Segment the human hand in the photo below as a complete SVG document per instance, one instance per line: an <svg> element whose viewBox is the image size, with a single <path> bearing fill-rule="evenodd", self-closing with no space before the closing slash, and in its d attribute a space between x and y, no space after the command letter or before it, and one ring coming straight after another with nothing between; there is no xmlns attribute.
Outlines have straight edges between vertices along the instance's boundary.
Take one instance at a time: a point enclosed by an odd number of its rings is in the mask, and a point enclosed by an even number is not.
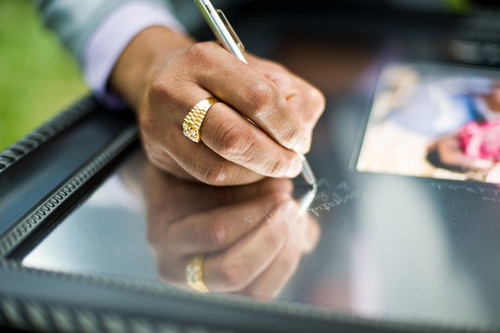
<svg viewBox="0 0 500 333"><path fill-rule="evenodd" d="M166 282L184 288L188 288L186 280L186 265L195 255L203 255L205 259L203 266L203 281L211 292L225 292L249 295L262 299L271 299L277 296L295 271L303 253L314 250L319 238L320 228L316 221L307 215L298 216L299 204L292 199L293 183L286 179L267 179L250 185L234 187L213 187L202 184L182 180L162 172L151 165L147 165L145 180L145 192L147 209L148 241L155 255L160 277Z"/></svg>
<svg viewBox="0 0 500 333"><path fill-rule="evenodd" d="M142 141L149 159L158 167L184 179L195 179L213 185L235 185L255 182L265 177L296 177L303 167L301 161L293 149L304 154L309 150L313 129L324 108L324 97L319 91L278 64L247 54L249 65L245 64L214 42L200 43L195 44L186 38L179 40L179 36L162 27L153 27L141 32L125 50L114 69L111 79L112 86L125 96L138 113ZM213 95L220 100L210 108L201 126L202 143L193 143L182 134L183 117L200 101Z"/></svg>

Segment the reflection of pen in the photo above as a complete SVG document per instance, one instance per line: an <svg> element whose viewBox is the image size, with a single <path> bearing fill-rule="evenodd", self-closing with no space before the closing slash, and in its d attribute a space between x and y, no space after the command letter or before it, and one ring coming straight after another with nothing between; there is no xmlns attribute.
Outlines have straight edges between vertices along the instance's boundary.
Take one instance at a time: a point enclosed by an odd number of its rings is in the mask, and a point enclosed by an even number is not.
<svg viewBox="0 0 500 333"><path fill-rule="evenodd" d="M315 183L312 188L310 188L308 192L300 199L299 214L299 216L301 216L307 211L314 200L318 191L318 187Z"/></svg>
<svg viewBox="0 0 500 333"><path fill-rule="evenodd" d="M240 60L245 63L248 63L242 51L244 51L244 46L238 37L222 11L215 9L209 0L195 0L196 4L210 27L219 41L225 48L236 56ZM308 162L303 154L297 152L298 155L302 162L302 174L307 183L311 185L316 185L316 179Z"/></svg>

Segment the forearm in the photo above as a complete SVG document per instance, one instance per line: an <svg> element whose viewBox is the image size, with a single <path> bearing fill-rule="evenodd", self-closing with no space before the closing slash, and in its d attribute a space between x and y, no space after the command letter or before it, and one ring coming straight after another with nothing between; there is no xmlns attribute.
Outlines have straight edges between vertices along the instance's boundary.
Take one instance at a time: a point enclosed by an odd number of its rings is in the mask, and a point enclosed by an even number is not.
<svg viewBox="0 0 500 333"><path fill-rule="evenodd" d="M190 47L194 44L194 41L188 36L174 32L168 28L159 26L154 26L141 31L128 45L120 56L111 73L109 81L110 88L115 91L126 100L133 109L137 110L139 106L146 87L151 77L160 67L171 59L186 51Z"/></svg>

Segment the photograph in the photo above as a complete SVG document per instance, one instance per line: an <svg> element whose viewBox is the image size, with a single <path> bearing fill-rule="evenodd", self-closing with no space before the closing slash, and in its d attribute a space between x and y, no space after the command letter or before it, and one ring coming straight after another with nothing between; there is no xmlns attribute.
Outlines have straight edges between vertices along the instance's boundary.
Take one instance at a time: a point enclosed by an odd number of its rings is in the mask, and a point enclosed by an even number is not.
<svg viewBox="0 0 500 333"><path fill-rule="evenodd" d="M500 184L500 73L488 70L449 65L418 63L396 63L385 66L381 71L367 124L357 165L357 171L446 179L479 181Z"/></svg>

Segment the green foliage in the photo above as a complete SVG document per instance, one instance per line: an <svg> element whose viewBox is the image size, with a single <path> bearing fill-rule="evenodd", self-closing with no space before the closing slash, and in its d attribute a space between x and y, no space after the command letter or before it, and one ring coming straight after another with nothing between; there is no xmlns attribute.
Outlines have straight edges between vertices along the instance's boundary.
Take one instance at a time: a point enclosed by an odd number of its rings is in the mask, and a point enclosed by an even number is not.
<svg viewBox="0 0 500 333"><path fill-rule="evenodd" d="M88 91L82 80L76 62L64 48L52 31L44 27L39 14L30 0L0 0L0 152L4 149L69 105Z"/></svg>
<svg viewBox="0 0 500 333"><path fill-rule="evenodd" d="M471 8L471 4L469 0L444 0L444 2L450 10L456 13L464 13L468 12Z"/></svg>

